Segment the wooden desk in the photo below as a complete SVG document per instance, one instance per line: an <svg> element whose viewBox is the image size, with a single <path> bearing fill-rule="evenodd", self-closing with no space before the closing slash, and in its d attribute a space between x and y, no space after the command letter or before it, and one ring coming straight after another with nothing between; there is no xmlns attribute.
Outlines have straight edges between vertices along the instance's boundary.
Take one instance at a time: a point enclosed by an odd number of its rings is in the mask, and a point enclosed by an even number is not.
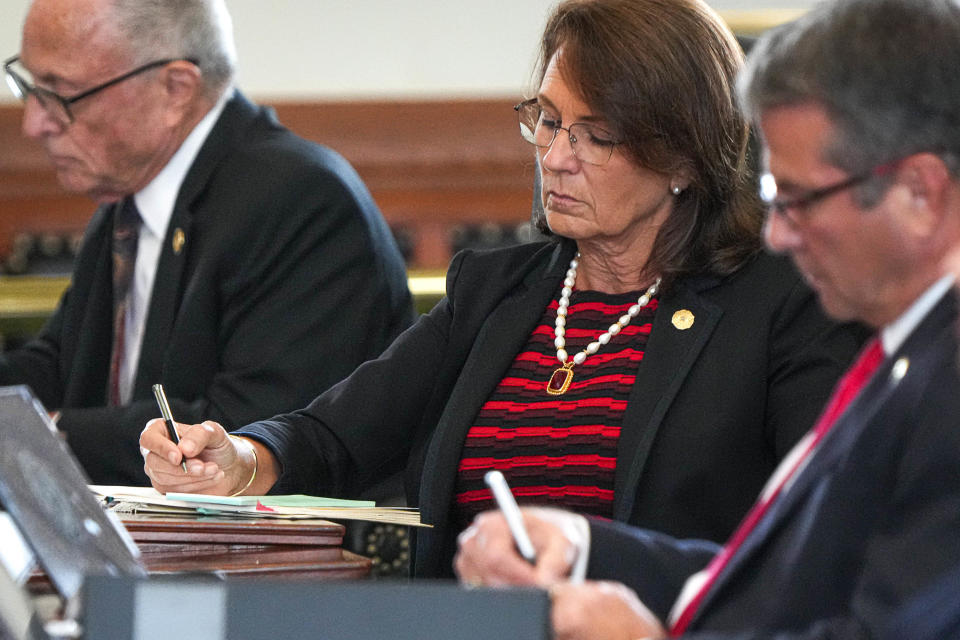
<svg viewBox="0 0 960 640"><path fill-rule="evenodd" d="M218 543L236 545L270 546L277 545L325 546L341 546L343 538L345 526L325 520L299 520L220 518L210 517L179 517L148 515L126 515L122 517L123 524L141 548L147 543L156 543L162 545L171 545L203 543Z"/></svg>
<svg viewBox="0 0 960 640"><path fill-rule="evenodd" d="M141 560L151 575L206 573L229 579L295 579L328 580L361 579L369 576L372 563L370 559L342 549L344 526L323 520L252 520L208 518L177 518L142 515L125 517L122 521L141 551ZM54 589L45 574L37 572L29 579L28 588L35 597L51 593Z"/></svg>
<svg viewBox="0 0 960 640"><path fill-rule="evenodd" d="M240 547L233 545L199 545L151 545L146 549L141 545L142 559L150 574L157 575L188 573L209 573L226 578L282 578L323 580L360 579L368 576L372 561L368 558L354 554L339 547L314 547L277 545L266 548Z"/></svg>
<svg viewBox="0 0 960 640"><path fill-rule="evenodd" d="M142 516L126 516L122 521L141 551L143 562L151 574L202 572L233 578L271 577L325 579L355 579L369 576L372 560L341 549L344 531L343 525L321 520L249 520L206 518L177 518Z"/></svg>

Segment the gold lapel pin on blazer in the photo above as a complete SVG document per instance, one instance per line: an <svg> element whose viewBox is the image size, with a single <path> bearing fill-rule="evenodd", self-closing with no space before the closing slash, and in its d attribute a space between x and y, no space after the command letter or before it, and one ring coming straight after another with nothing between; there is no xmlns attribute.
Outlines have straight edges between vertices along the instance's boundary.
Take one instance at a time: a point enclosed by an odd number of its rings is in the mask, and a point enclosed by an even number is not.
<svg viewBox="0 0 960 640"><path fill-rule="evenodd" d="M679 330L686 330L693 326L695 319L694 313L687 309L680 309L673 314L672 319L672 323L675 328Z"/></svg>
<svg viewBox="0 0 960 640"><path fill-rule="evenodd" d="M184 246L186 239L184 231L179 227L174 230L172 241L172 248L175 254L179 254Z"/></svg>

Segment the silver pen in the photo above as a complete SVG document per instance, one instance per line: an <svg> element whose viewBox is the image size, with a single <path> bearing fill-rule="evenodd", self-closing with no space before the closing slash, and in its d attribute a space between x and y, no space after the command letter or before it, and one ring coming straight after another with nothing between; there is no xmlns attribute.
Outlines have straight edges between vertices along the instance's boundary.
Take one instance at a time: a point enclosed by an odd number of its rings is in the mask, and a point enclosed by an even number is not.
<svg viewBox="0 0 960 640"><path fill-rule="evenodd" d="M536 553L528 533L523 523L522 515L503 474L496 469L485 473L484 480L490 489L499 508L503 514L514 540L516 546L522 557L532 564L536 564Z"/></svg>
<svg viewBox="0 0 960 640"><path fill-rule="evenodd" d="M165 393L162 384L153 384L152 389L166 426L168 435L174 444L179 444L180 441ZM183 457L181 465L184 472L187 472L185 458Z"/></svg>

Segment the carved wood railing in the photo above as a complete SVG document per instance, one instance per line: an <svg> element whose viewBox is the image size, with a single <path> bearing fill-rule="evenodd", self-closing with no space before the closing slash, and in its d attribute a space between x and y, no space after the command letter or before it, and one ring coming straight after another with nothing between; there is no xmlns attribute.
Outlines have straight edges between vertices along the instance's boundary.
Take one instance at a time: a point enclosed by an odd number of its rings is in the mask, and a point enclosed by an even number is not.
<svg viewBox="0 0 960 640"><path fill-rule="evenodd" d="M410 266L422 269L444 269L451 255L451 229L458 225L521 224L529 218L533 175L532 150L520 140L511 100L488 99L451 101L306 102L273 104L281 121L298 134L336 149L354 165L369 187L389 224L411 242ZM0 258L11 252L17 233L69 235L83 229L94 207L85 197L67 193L58 185L40 146L20 136L21 106L14 104L0 105Z"/></svg>

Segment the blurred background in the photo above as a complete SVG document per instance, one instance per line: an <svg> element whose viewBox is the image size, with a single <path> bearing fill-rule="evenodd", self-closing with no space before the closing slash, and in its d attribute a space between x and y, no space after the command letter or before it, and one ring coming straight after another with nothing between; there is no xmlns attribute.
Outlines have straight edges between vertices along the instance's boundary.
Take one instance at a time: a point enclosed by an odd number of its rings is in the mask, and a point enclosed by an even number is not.
<svg viewBox="0 0 960 640"><path fill-rule="evenodd" d="M256 99L285 99L440 98L490 96L514 97L527 88L538 37L553 0L260 0L226 0L234 21L240 64L240 85ZM715 0L710 3L739 31L794 15L813 2L809 0ZM4 0L0 5L0 57L12 55L18 50L20 29L29 0ZM13 100L7 91L0 93L0 101Z"/></svg>
<svg viewBox="0 0 960 640"><path fill-rule="evenodd" d="M331 146L348 158L368 184L405 254L420 308L427 309L440 295L441 277L452 254L464 247L497 246L531 239L533 150L519 139L512 105L530 95L538 38L554 0L226 0L234 21L239 60L238 86L254 100L274 106L282 123L306 137ZM0 87L0 335L9 347L39 327L66 284L77 242L95 206L83 197L65 193L56 182L40 147L19 135L22 108L5 86ZM750 35L801 14L809 0L716 0L711 3L739 35ZM0 1L0 57L18 53L21 27L29 0Z"/></svg>

